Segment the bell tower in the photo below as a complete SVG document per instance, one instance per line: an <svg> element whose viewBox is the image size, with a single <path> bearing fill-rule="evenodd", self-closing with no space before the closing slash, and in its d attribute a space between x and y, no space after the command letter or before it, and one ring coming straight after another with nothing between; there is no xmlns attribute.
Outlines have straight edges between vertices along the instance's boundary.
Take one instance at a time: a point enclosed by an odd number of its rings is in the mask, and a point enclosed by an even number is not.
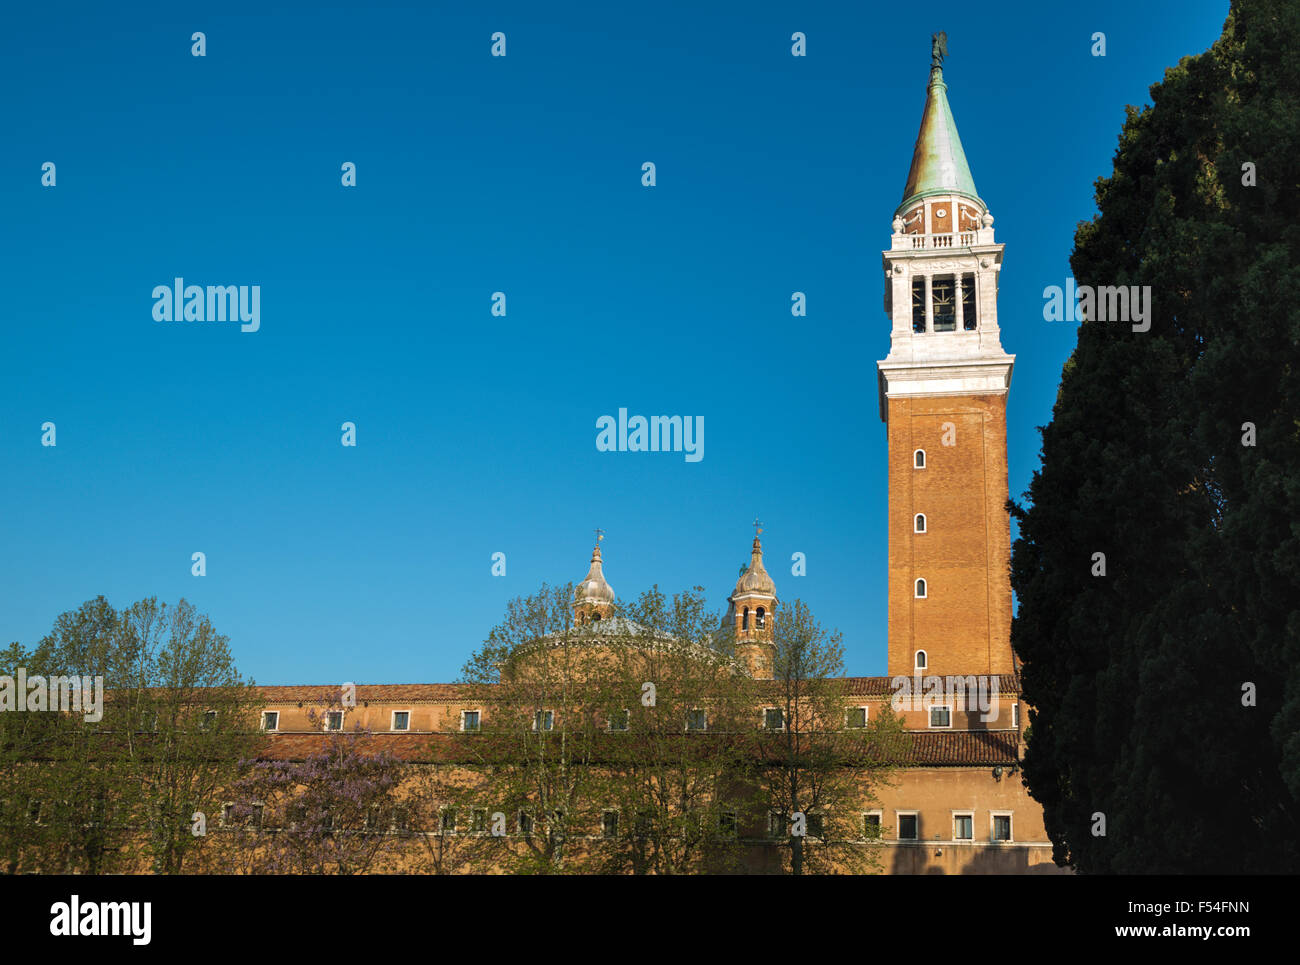
<svg viewBox="0 0 1300 965"><path fill-rule="evenodd" d="M774 670L775 658L773 630L778 602L774 583L764 567L760 537L762 531L761 524L755 519L756 532L751 549L751 559L747 568L742 566L734 592L728 599L729 606L724 620L734 633L736 656L754 679L772 679Z"/></svg>
<svg viewBox="0 0 1300 965"><path fill-rule="evenodd" d="M890 351L878 365L879 403L888 438L889 675L1012 673L1010 559L1005 405L1015 358L1001 348L997 298L1003 246L995 242L992 215L978 194L956 128L943 75L946 35L935 35L924 109L902 201L894 213L890 248L882 253L885 278L884 308L891 321Z"/></svg>

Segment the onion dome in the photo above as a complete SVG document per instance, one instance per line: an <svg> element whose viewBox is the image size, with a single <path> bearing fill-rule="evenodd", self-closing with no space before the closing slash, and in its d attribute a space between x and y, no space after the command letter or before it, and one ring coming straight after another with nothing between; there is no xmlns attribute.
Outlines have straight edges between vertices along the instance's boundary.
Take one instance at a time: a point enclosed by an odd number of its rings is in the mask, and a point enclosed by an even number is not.
<svg viewBox="0 0 1300 965"><path fill-rule="evenodd" d="M615 599L615 592L605 579L602 570L601 552L598 544L594 547L589 570L585 578L574 588L574 604L595 604L605 606L612 604Z"/></svg>
<svg viewBox="0 0 1300 965"><path fill-rule="evenodd" d="M775 585L765 568L763 564L760 538L756 535L752 543L751 560L749 566L742 571L736 585L733 597L738 597L744 594L752 593L775 594Z"/></svg>

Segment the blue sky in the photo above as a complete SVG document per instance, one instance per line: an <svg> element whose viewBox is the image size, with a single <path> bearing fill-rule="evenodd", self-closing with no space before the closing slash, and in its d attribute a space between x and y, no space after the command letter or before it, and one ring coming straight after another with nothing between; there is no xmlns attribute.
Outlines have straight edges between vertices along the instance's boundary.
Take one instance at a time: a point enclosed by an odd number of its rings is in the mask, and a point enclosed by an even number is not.
<svg viewBox="0 0 1300 965"><path fill-rule="evenodd" d="M1042 288L1065 281L1075 224L1093 215L1093 179L1108 172L1127 103L1144 103L1166 68L1218 38L1226 1L984 7L959 2L895 5L785 3L609 5L496 3L458 12L421 4L26 4L8 10L0 39L4 150L0 152L0 253L5 291L0 378L0 642L35 643L59 613L101 593L119 607L146 596L190 599L230 636L241 669L263 683L451 681L514 596L582 576L599 525L609 581L625 599L655 582L668 591L701 584L721 609L761 516L769 569L783 598L801 597L845 638L848 673L885 673L886 469L874 365L889 350L880 265L921 117L932 31L949 33L948 94L976 183L1006 247L999 306L1004 348L1018 356L1008 409L1012 495L1029 483L1075 325L1042 321ZM261 327L155 323L151 290L179 276L196 285L261 285ZM595 420L618 411L705 417L705 455L597 452ZM791 292L807 292L808 317L790 316ZM489 57L492 32L506 33L507 57ZM807 58L789 55L793 31L807 34ZM342 162L357 164L357 187L340 186ZM39 445L44 421L57 423L57 447ZM190 56L193 31L206 32L207 57ZM342 422L357 424L357 447L340 445ZM490 315L492 292L506 292L507 316ZM57 186L40 186L43 162L57 164ZM807 576L790 576L793 552L807 554ZM657 164L657 186L641 186L642 162ZM207 576L191 576L192 552L207 554ZM1089 55L1094 31L1106 33L1107 56ZM506 577L491 576L491 553L506 553Z"/></svg>

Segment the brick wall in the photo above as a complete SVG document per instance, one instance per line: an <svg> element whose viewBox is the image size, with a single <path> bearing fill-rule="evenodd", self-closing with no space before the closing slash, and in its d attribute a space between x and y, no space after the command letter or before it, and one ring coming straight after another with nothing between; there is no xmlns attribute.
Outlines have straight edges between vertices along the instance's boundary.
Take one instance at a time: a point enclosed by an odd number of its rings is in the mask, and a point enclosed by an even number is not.
<svg viewBox="0 0 1300 965"><path fill-rule="evenodd" d="M1005 414L1006 395L892 398L888 402L889 496L889 675L911 674L916 649L926 649L929 660L927 672L935 674L1011 673L1013 669L1009 640L1011 613L1009 519L1004 507L1008 492ZM914 599L914 581L919 578L927 580L927 599ZM912 468L915 449L926 451L926 469ZM914 534L914 515L925 513L927 532ZM955 427L955 445L943 445L945 423Z"/></svg>

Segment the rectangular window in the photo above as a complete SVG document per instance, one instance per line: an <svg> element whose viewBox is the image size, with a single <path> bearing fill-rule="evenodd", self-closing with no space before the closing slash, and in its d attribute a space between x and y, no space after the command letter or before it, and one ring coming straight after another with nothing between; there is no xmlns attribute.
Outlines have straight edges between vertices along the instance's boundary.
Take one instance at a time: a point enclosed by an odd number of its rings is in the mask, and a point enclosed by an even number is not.
<svg viewBox="0 0 1300 965"><path fill-rule="evenodd" d="M973 813L966 813L962 814L955 814L953 819L954 823L954 827L953 834L954 840L963 841L973 840Z"/></svg>
<svg viewBox="0 0 1300 965"><path fill-rule="evenodd" d="M554 715L553 711L547 710L538 710L535 715L533 727L534 731L549 731L553 730L554 724Z"/></svg>
<svg viewBox="0 0 1300 965"><path fill-rule="evenodd" d="M847 726L850 728L863 728L867 726L867 707L858 707L856 708L850 708L847 712Z"/></svg>
<svg viewBox="0 0 1300 965"><path fill-rule="evenodd" d="M778 708L769 708L764 710L764 728L770 730L783 730L784 726L783 711Z"/></svg>
<svg viewBox="0 0 1300 965"><path fill-rule="evenodd" d="M864 837L871 839L875 839L881 837L881 819L882 817L880 812L870 812L863 815L863 827Z"/></svg>
<svg viewBox="0 0 1300 965"><path fill-rule="evenodd" d="M406 834L409 830L409 813L407 807L399 807L394 809L392 825L394 831L401 834Z"/></svg>
<svg viewBox="0 0 1300 965"><path fill-rule="evenodd" d="M737 813L733 810L724 810L719 814L718 823L719 834L724 837L735 837L737 830Z"/></svg>
<svg viewBox="0 0 1300 965"><path fill-rule="evenodd" d="M618 833L618 811L607 810L602 813L602 837L609 839L617 838Z"/></svg>
<svg viewBox="0 0 1300 965"><path fill-rule="evenodd" d="M951 332L956 330L956 297L954 276L950 275L933 276L931 287L934 321L933 332Z"/></svg>
<svg viewBox="0 0 1300 965"><path fill-rule="evenodd" d="M326 730L331 731L342 731L344 715L342 711L331 711L326 714Z"/></svg>
<svg viewBox="0 0 1300 965"><path fill-rule="evenodd" d="M701 709L693 709L688 712L686 726L688 731L705 731L707 728L707 715L705 711Z"/></svg>
<svg viewBox="0 0 1300 965"><path fill-rule="evenodd" d="M517 816L517 825L519 834L527 836L531 835L533 830L533 820L530 814L521 810Z"/></svg>
<svg viewBox="0 0 1300 965"><path fill-rule="evenodd" d="M393 731L405 731L409 730L410 718L410 713L406 711L393 711L392 728Z"/></svg>
<svg viewBox="0 0 1300 965"><path fill-rule="evenodd" d="M220 827L234 827L234 803L224 803L221 810Z"/></svg>
<svg viewBox="0 0 1300 965"><path fill-rule="evenodd" d="M996 842L1010 842L1012 839L1012 816L1009 814L994 814L992 817L992 840Z"/></svg>
<svg viewBox="0 0 1300 965"><path fill-rule="evenodd" d="M471 828L474 833L485 833L487 829L488 812L486 808L474 808L471 812Z"/></svg>
<svg viewBox="0 0 1300 965"><path fill-rule="evenodd" d="M615 711L611 716L609 723L609 730L613 732L621 732L629 730L630 712L625 709L620 711Z"/></svg>
<svg viewBox="0 0 1300 965"><path fill-rule="evenodd" d="M453 808L443 808L440 813L439 828L440 832L444 834L454 834L456 830L456 810Z"/></svg>
<svg viewBox="0 0 1300 965"><path fill-rule="evenodd" d="M480 711L475 710L473 711L462 711L461 716L461 730L465 732L478 732L480 729Z"/></svg>
<svg viewBox="0 0 1300 965"><path fill-rule="evenodd" d="M930 708L930 728L947 728L951 727L951 708L947 705L939 705Z"/></svg>
<svg viewBox="0 0 1300 965"><path fill-rule="evenodd" d="M913 331L918 334L926 332L925 283L924 278L913 278L912 285L912 301Z"/></svg>
<svg viewBox="0 0 1300 965"><path fill-rule="evenodd" d="M264 804L260 803L255 803L251 806L250 823L253 828L260 829L263 823L264 809Z"/></svg>
<svg viewBox="0 0 1300 965"><path fill-rule="evenodd" d="M1020 724L1019 704L1017 703L1012 705L1012 721L1013 727L1019 728Z"/></svg>
<svg viewBox="0 0 1300 965"><path fill-rule="evenodd" d="M978 317L975 295L975 280L974 275L965 274L961 275L961 293L963 320L963 331L973 331L977 329Z"/></svg>
<svg viewBox="0 0 1300 965"><path fill-rule="evenodd" d="M278 730L278 712L267 711L262 713L262 729L269 732Z"/></svg>
<svg viewBox="0 0 1300 965"><path fill-rule="evenodd" d="M769 812L767 831L769 837L774 838L780 838L785 836L785 821L782 815L776 812Z"/></svg>
<svg viewBox="0 0 1300 965"><path fill-rule="evenodd" d="M205 712L202 717L200 725L203 730L210 729L216 721L217 716L217 712L211 710Z"/></svg>
<svg viewBox="0 0 1300 965"><path fill-rule="evenodd" d="M919 817L916 812L898 813L898 838L901 840L917 840L919 829Z"/></svg>
<svg viewBox="0 0 1300 965"><path fill-rule="evenodd" d="M806 814L806 831L807 837L821 839L824 834L824 823L822 814L812 813Z"/></svg>

